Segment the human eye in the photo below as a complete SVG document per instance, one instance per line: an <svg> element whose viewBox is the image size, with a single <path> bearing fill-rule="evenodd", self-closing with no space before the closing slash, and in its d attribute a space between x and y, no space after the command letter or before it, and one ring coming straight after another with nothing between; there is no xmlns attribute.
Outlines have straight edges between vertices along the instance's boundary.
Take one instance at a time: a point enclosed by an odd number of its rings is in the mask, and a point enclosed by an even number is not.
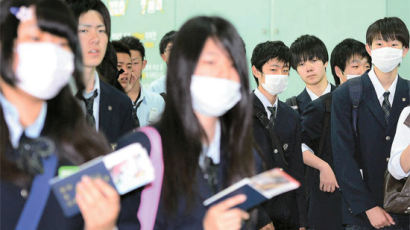
<svg viewBox="0 0 410 230"><path fill-rule="evenodd" d="M80 33L84 33L88 32L88 30L84 28L81 28L77 31Z"/></svg>

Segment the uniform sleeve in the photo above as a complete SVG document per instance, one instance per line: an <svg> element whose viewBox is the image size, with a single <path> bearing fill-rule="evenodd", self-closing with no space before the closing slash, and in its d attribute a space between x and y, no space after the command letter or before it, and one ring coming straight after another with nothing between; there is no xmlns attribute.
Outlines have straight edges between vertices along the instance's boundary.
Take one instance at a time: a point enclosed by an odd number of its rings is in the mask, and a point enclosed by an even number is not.
<svg viewBox="0 0 410 230"><path fill-rule="evenodd" d="M352 104L349 96L348 85L343 85L333 92L333 98L331 116L331 136L333 157L336 176L339 183L344 200L347 202L349 211L353 214L356 215L376 206L376 202L362 179L360 172L358 163L355 159L355 136L352 124Z"/></svg>
<svg viewBox="0 0 410 230"><path fill-rule="evenodd" d="M398 180L402 179L409 176L410 172L405 173L402 168L400 162L401 155L406 148L410 145L410 127L406 126L404 123L405 120L410 113L410 107L406 107L402 112L399 119L396 132L391 149L391 153L388 165L388 169L392 176Z"/></svg>

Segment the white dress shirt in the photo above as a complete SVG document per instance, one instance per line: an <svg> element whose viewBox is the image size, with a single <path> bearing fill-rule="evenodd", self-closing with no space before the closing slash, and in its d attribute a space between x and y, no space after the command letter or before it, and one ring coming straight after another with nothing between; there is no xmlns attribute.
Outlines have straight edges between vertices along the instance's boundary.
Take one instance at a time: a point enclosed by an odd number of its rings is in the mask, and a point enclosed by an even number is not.
<svg viewBox="0 0 410 230"><path fill-rule="evenodd" d="M376 94L381 106L382 106L384 98L383 95L386 91L383 87L376 75L373 68L369 71L368 75L376 92ZM389 101L391 106L393 106L394 96L397 84L398 78L398 76L397 75L395 79L387 91L390 92L389 97Z"/></svg>
<svg viewBox="0 0 410 230"><path fill-rule="evenodd" d="M99 109L100 97L101 93L99 77L97 71L95 71L95 74L94 87L92 91L88 93L84 90L83 93L83 97L86 99L91 98L89 97L93 96L95 90L97 90L98 94L94 99L93 106L93 114L95 121L95 127L98 132L99 126Z"/></svg>
<svg viewBox="0 0 410 230"><path fill-rule="evenodd" d="M262 103L267 113L268 120L270 118L271 114L271 113L268 108L269 107L276 107L275 116L276 117L278 110L278 97L276 97L276 99L273 105L271 103L262 93L257 87L254 91L255 95Z"/></svg>
<svg viewBox="0 0 410 230"><path fill-rule="evenodd" d="M205 167L205 157L210 157L215 165L220 163L220 149L221 131L221 127L219 119L216 124L214 136L213 140L211 141L209 145L203 145L203 149L201 154L199 158L199 163L200 167L204 169Z"/></svg>
<svg viewBox="0 0 410 230"><path fill-rule="evenodd" d="M410 127L406 126L404 123L405 120L410 113L410 105L409 107L404 108L402 112L398 121L396 132L392 145L390 158L388 164L388 169L393 177L399 180L409 176L410 172L406 173L403 170L400 163L400 159L401 155L406 148L410 145Z"/></svg>

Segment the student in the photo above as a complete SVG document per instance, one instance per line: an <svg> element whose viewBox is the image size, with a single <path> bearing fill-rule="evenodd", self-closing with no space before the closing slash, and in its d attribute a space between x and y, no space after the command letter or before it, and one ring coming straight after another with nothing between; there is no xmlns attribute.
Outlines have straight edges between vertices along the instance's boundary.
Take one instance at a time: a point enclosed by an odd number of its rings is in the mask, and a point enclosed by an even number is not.
<svg viewBox="0 0 410 230"><path fill-rule="evenodd" d="M383 182L395 130L400 113L409 102L408 81L398 76L398 70L399 64L408 51L409 43L409 32L403 21L395 17L386 17L375 22L368 27L366 35L366 50L371 56L373 65L371 70L360 78L349 80L335 91L332 96L331 135L335 173L342 192L343 200L343 223L347 225L347 229L371 229L375 228L398 229L408 229L409 223L408 216L392 215L382 209L383 201ZM353 89L359 89L360 98L357 93L352 96Z"/></svg>
<svg viewBox="0 0 410 230"><path fill-rule="evenodd" d="M269 168L279 167L283 169L298 180L303 181L304 166L303 165L301 147L301 133L300 120L298 114L289 106L278 99L277 95L284 91L287 87L290 65L290 52L288 47L281 41L269 41L258 44L253 51L251 61L253 74L258 86L252 94L253 100L254 114L253 131L255 141L262 152ZM297 190L283 194L269 201L265 208L277 229L297 229L306 227L306 213L305 196L303 186Z"/></svg>
<svg viewBox="0 0 410 230"><path fill-rule="evenodd" d="M295 40L290 46L291 56L291 62L292 68L296 70L299 75L306 85L305 89L296 97L289 98L286 102L301 114L302 114L307 105L312 101L323 95L332 91L335 87L328 82L326 74L326 68L328 64L328 53L325 44L318 38L312 35L303 35Z"/></svg>
<svg viewBox="0 0 410 230"><path fill-rule="evenodd" d="M252 136L251 131L252 117L245 51L241 38L232 24L222 18L214 17L196 17L186 22L181 28L174 42L173 50L170 56L167 74L167 101L163 116L155 127L159 131L162 141L164 171L163 176L162 193L154 229L240 229L242 221L249 218L249 214L237 208L231 208L247 199L241 195L235 196L208 209L202 205L203 201L222 189L248 175L252 175L256 167L252 151ZM119 147L138 141L148 149L152 148L147 143L145 134L141 132L136 132L129 135L119 142ZM249 226L244 226L248 229L254 229Z"/></svg>
<svg viewBox="0 0 410 230"><path fill-rule="evenodd" d="M107 48L105 54L105 55L100 65L97 66L96 69L99 75L100 77L101 75L101 80L119 90L123 92L123 89L117 80L120 73L119 72L117 68L117 56L113 46L111 42L107 42Z"/></svg>
<svg viewBox="0 0 410 230"><path fill-rule="evenodd" d="M168 66L171 50L173 46L173 42L176 36L177 32L177 31L172 30L172 31L167 32L162 38L160 42L159 49L161 57L166 64ZM166 76L162 76L156 80L151 83L150 89L152 92L157 93L164 97L166 93Z"/></svg>
<svg viewBox="0 0 410 230"><path fill-rule="evenodd" d="M100 179L83 178L76 188L76 200L82 214L70 218L65 217L61 208L48 183L48 179L57 176L57 169L61 166L81 164L109 151L109 146L103 137L87 125L81 108L68 86L68 82L72 80L78 89L83 89L81 55L78 42L75 19L66 5L60 1L54 0L25 1L7 0L0 2L1 17L0 22L0 57L1 61L0 84L0 208L0 229L113 229L117 226L121 229L138 229L138 221L135 215L137 202L134 192L120 200L116 190Z"/></svg>
<svg viewBox="0 0 410 230"><path fill-rule="evenodd" d="M132 68L131 61L131 54L129 48L124 44L119 41L112 41L113 48L117 58L117 69L119 73L118 78L116 79L125 93L127 93L131 88L132 87L130 83L131 81Z"/></svg>
<svg viewBox="0 0 410 230"><path fill-rule="evenodd" d="M140 122L140 125L143 126L149 125L158 120L163 111L165 104L164 99L158 94L145 89L142 85L140 81L142 77L142 72L147 64L147 60L145 58L145 49L143 45L140 40L134 37L128 36L124 37L119 40L130 48L132 68L132 72L133 76L131 82L130 80L131 88L127 93L127 94L131 99L133 103L133 111L137 116Z"/></svg>
<svg viewBox="0 0 410 230"><path fill-rule="evenodd" d="M332 98L332 93L328 93L311 102L304 111L302 118L302 141L312 148L315 154L309 154L308 152L304 154L304 163L311 167L307 170L309 202L308 222L310 227L316 230L342 229L342 202L338 184L333 169L334 169L330 138L330 121ZM371 63L371 59L365 48L365 44L353 39L345 39L333 49L330 60L334 79L337 86L344 83L349 79L364 74L370 67Z"/></svg>
<svg viewBox="0 0 410 230"><path fill-rule="evenodd" d="M102 131L114 148L118 138L134 128L135 123L132 117L132 105L129 99L123 94L109 85L100 80L96 68L101 63L106 51L108 42L110 35L110 18L109 13L103 2L99 0L86 0L82 1L69 1L72 9L78 21L78 36L80 41L84 63L84 78L86 86L85 90L78 94L86 107L88 122L98 130Z"/></svg>
<svg viewBox="0 0 410 230"><path fill-rule="evenodd" d="M409 107L404 108L400 116L398 121L396 133L392 144L391 153L388 165L388 169L390 173L395 179L400 180L404 178L409 177L410 173L410 138L409 140L410 134L410 105Z"/></svg>

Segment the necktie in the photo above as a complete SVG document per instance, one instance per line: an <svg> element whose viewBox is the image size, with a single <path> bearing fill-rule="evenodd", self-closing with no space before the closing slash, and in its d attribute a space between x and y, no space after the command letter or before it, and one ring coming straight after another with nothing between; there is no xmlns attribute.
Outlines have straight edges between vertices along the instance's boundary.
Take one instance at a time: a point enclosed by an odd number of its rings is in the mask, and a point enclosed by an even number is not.
<svg viewBox="0 0 410 230"><path fill-rule="evenodd" d="M382 105L382 109L385 115L385 118L387 124L388 122L388 121L390 113L391 105L389 101L389 97L390 91L389 93L388 91L383 94L384 99Z"/></svg>
<svg viewBox="0 0 410 230"><path fill-rule="evenodd" d="M133 106L132 115L137 126L135 127L140 127L140 123L137 115L137 110L142 102L142 100L138 102L136 100L133 104Z"/></svg>
<svg viewBox="0 0 410 230"><path fill-rule="evenodd" d="M269 106L267 107L268 109L271 113L269 120L269 122L273 127L274 125L274 123L276 115L276 106L271 107Z"/></svg>
<svg viewBox="0 0 410 230"><path fill-rule="evenodd" d="M87 112L86 117L87 123L93 127L95 127L95 119L93 113L93 109L94 99L98 96L98 92L96 89L93 94L90 98L83 98L83 100L85 103Z"/></svg>
<svg viewBox="0 0 410 230"><path fill-rule="evenodd" d="M209 186L210 186L213 191L213 193L216 193L218 188L217 189L218 182L217 175L218 165L214 164L211 158L207 156L205 158L204 164L205 162L204 173L204 177L207 181Z"/></svg>

